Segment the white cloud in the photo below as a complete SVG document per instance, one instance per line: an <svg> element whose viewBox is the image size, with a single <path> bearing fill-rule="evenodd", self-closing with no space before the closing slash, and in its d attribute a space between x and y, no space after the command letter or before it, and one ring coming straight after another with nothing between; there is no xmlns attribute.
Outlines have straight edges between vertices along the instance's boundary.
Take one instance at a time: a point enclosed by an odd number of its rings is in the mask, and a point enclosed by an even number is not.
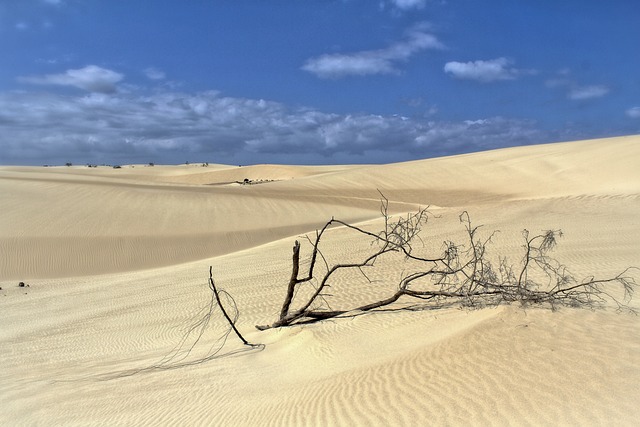
<svg viewBox="0 0 640 427"><path fill-rule="evenodd" d="M640 118L640 107L633 107L626 110L626 112L627 116L633 118Z"/></svg>
<svg viewBox="0 0 640 427"><path fill-rule="evenodd" d="M444 67L444 71L459 79L473 80L485 83L504 80L512 80L524 73L530 73L533 71L524 71L509 67L513 62L505 58L501 57L493 60L480 60L464 63L455 61L446 63Z"/></svg>
<svg viewBox="0 0 640 427"><path fill-rule="evenodd" d="M326 55L311 59L306 62L302 68L304 70L312 73L321 78L338 78L350 75L355 75L390 74L396 72L394 65L390 60L372 52L363 52L358 54L344 55L340 54Z"/></svg>
<svg viewBox="0 0 640 427"><path fill-rule="evenodd" d="M41 64L53 65L67 63L72 62L74 59L74 55L69 54L65 54L58 57L44 58L38 58L34 61Z"/></svg>
<svg viewBox="0 0 640 427"><path fill-rule="evenodd" d="M158 69L151 67L148 68L144 70L144 72L147 77L152 80L161 80L166 78L166 74L162 71Z"/></svg>
<svg viewBox="0 0 640 427"><path fill-rule="evenodd" d="M25 31L29 29L29 25L25 22L22 22L22 21L15 24L15 28L20 31Z"/></svg>
<svg viewBox="0 0 640 427"><path fill-rule="evenodd" d="M578 86L571 89L568 94L568 98L574 100L584 100L603 97L609 93L609 87L602 85L591 85L589 86Z"/></svg>
<svg viewBox="0 0 640 427"><path fill-rule="evenodd" d="M351 75L361 76L379 74L391 74L399 72L395 63L408 60L412 56L421 51L429 49L443 49L444 45L433 35L425 32L426 25L422 24L407 32L405 40L395 43L384 49L370 50L344 54L327 54L307 60L301 68L321 78L339 78Z"/></svg>
<svg viewBox="0 0 640 427"><path fill-rule="evenodd" d="M568 77L571 72L567 69L563 69L558 72L559 77L549 79L544 83L547 87L552 89L559 88L563 88L567 91L566 96L568 99L580 101L603 97L609 93L610 91L609 87L605 85L594 85L580 86L572 79Z"/></svg>
<svg viewBox="0 0 640 427"><path fill-rule="evenodd" d="M66 162L121 163L154 161L176 163L198 158L231 163L291 159L297 162L328 162L327 158L333 157L335 162L358 161L371 162L370 153L378 153L380 160L385 161L457 153L527 143L541 142L542 137L532 122L494 118L457 122L441 122L424 119L367 114L345 115L326 113L311 109L291 109L282 104L263 100L225 97L216 92L191 93L163 92L150 95L93 93L77 97L21 92L0 94L0 122L3 128L1 163L62 163Z"/></svg>
<svg viewBox="0 0 640 427"><path fill-rule="evenodd" d="M63 4L63 0L41 0L45 3L53 5L61 5Z"/></svg>
<svg viewBox="0 0 640 427"><path fill-rule="evenodd" d="M407 10L415 8L418 9L424 8L426 4L426 0L390 0L390 1L393 5L399 9L403 10Z"/></svg>
<svg viewBox="0 0 640 427"><path fill-rule="evenodd" d="M429 127L415 139L418 146L435 150L439 147L445 147L452 153L468 152L470 147L473 147L473 151L509 146L530 144L536 142L540 142L543 136L541 132L535 128L535 123L528 120L519 120L500 117L494 117L486 119L468 120L460 122L430 122ZM437 153L445 154L442 150Z"/></svg>
<svg viewBox="0 0 640 427"><path fill-rule="evenodd" d="M18 78L19 82L42 85L55 85L76 87L90 92L109 93L114 93L116 90L116 83L120 82L124 76L119 73L93 65L90 65L80 69L70 69L61 74L53 74L42 76L27 76Z"/></svg>

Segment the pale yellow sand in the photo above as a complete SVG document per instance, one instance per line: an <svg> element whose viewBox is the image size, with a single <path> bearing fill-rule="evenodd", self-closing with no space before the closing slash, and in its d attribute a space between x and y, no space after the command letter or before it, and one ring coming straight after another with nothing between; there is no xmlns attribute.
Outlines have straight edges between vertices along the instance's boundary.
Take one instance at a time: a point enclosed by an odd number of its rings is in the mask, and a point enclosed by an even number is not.
<svg viewBox="0 0 640 427"><path fill-rule="evenodd" d="M260 333L252 326L272 322L277 316L290 271L291 244L300 234L312 231L332 217L379 227L379 189L389 198L395 215L428 205L442 218L430 222L424 237L437 248L442 241L464 235L456 217L464 209L487 233L499 228L492 249L517 260L523 227L533 232L560 227L565 234L555 255L579 275L611 276L631 265L640 265L640 136L515 148L453 157L379 166L302 167L261 165L248 167L211 165L99 168L0 167L0 415L0 425L598 425L636 425L640 415L640 318L612 311L522 309L516 306L470 311L453 308L438 311L390 312ZM122 375L157 363L179 343L185 328L208 301L208 266L212 264L218 285L232 293L242 311L238 326L251 341L267 344L264 350L237 354L186 367ZM367 301L384 291L343 277L335 283L334 306ZM336 228L327 235L327 254L334 259L348 259L369 245ZM224 325L219 317L185 363L206 355ZM402 264L382 263L376 275L400 278ZM231 339L222 354L241 348ZM355 290L347 299L339 297L339 290ZM255 185L235 184L248 177ZM632 305L640 309L640 294Z"/></svg>

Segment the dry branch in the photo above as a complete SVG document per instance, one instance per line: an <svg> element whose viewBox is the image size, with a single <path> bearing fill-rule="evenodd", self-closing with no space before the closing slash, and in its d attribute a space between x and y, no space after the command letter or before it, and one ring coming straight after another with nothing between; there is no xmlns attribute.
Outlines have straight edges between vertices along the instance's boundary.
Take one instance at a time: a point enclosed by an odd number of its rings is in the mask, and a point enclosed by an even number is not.
<svg viewBox="0 0 640 427"><path fill-rule="evenodd" d="M431 256L418 256L413 245L420 240L420 232L430 216L427 207L393 221L388 210L389 201L382 195L381 212L385 227L377 234L332 217L312 238L306 237L312 247L308 270L300 279L300 242L296 241L293 248L292 271L279 318L273 324L256 326L260 330L320 321L331 318L374 310L393 304L403 297L417 299L423 304L437 308L457 304L467 307L481 307L516 302L523 304L547 304L553 309L559 306L600 307L613 301L619 310L633 311L628 303L637 284L631 273L634 268L628 268L613 278L601 279L590 278L578 282L567 268L549 255L562 235L561 230L549 230L534 236L524 229L524 253L519 267L511 266L503 256L497 266L490 262L487 249L495 232L482 240L478 234L479 226L473 226L467 211L458 217L466 232L466 241L462 244L446 241L441 253ZM419 265L415 270L405 274L397 285L397 289L386 297L369 303L340 310L331 310L325 302L325 292L336 272L344 270L357 270L365 276L364 269L372 267L376 261L391 254L398 254ZM372 240L371 251L356 262L327 264L325 273L316 278L315 271L318 256L327 262L321 250L321 243L327 229L333 226L340 226ZM297 292L301 284L315 280L319 283L311 295L295 304ZM615 284L625 291L622 300L616 298L610 289ZM531 278L547 277L547 285Z"/></svg>
<svg viewBox="0 0 640 427"><path fill-rule="evenodd" d="M235 320L230 317L227 311L221 301L220 297L220 293L217 288L214 280L212 274L212 266L210 266L209 273L209 285L210 289L215 297L215 299L223 314L223 315L229 324L231 329L242 342L245 345L252 347L257 346L254 344L252 344L247 341L238 330L235 325Z"/></svg>

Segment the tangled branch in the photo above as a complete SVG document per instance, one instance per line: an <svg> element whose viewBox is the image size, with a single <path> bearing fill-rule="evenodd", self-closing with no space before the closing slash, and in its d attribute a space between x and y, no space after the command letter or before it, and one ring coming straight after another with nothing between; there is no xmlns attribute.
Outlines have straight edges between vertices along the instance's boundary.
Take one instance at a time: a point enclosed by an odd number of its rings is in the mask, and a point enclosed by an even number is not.
<svg viewBox="0 0 640 427"><path fill-rule="evenodd" d="M593 277L578 281L565 266L549 255L562 235L561 230L550 230L531 236L528 230L523 230L524 252L519 268L510 264L502 257L496 266L489 259L487 248L494 234L482 240L478 235L479 226L473 226L467 211L458 217L466 232L466 238L463 244L445 241L441 253L431 257L417 255L414 246L430 216L427 207L392 221L388 208L389 201L382 195L381 212L385 226L378 234L333 218L315 233L315 238L306 237L312 248L308 268L304 275L300 275L300 242L296 241L293 247L292 272L279 318L271 324L255 326L260 330L314 322L336 317L369 311L391 305L402 298L413 298L428 306L437 308L457 304L467 307L482 307L515 302L525 305L546 304L553 309L562 306L597 308L613 301L618 310L634 311L628 305L637 284L631 272L638 269L628 268L612 278L600 279ZM364 270L374 266L375 261L398 253L419 266L402 277L395 291L384 298L369 303L340 310L332 310L328 305L326 291L338 271L356 270L369 280ZM322 238L331 226L339 226L372 240L372 250L356 262L328 264L321 250ZM311 281L318 283L305 299L295 301L300 287ZM317 259L323 259L326 269L323 275L316 276ZM612 290L616 285L623 289L623 297L618 299Z"/></svg>

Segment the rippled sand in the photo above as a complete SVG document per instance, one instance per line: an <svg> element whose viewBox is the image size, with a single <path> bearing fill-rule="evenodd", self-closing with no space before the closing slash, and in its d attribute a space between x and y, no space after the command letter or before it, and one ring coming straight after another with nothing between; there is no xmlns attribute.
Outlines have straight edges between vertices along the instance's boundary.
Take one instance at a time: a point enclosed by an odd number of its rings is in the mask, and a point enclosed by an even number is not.
<svg viewBox="0 0 640 427"><path fill-rule="evenodd" d="M315 167L260 165L245 167L214 165L97 167L0 167L0 405L0 425L635 425L640 417L640 317L614 311L520 309L517 305L472 311L449 308L437 311L387 312L305 326L259 332L253 325L270 323L277 317L290 273L291 246L298 236L315 230L334 217L375 229L380 226L380 190L389 200L394 216L429 205L436 216L425 230L424 241L437 249L443 240L464 237L457 216L465 209L486 234L499 229L491 249L517 262L521 247L521 230L562 229L565 236L554 254L578 276L612 276L631 265L640 266L640 136L523 147L388 165ZM210 264L219 286L232 293L241 311L238 327L250 341L266 344L265 350L230 354L242 347L231 339L221 351L226 356L195 365L123 375L157 364L179 344L186 328L209 301L207 282ZM347 276L337 278L332 304L365 303L386 290L354 282ZM344 259L367 251L368 244L339 228L327 234L325 251L331 259ZM217 316L186 362L207 356L225 325ZM381 262L376 273L381 280L401 277L403 265Z"/></svg>

